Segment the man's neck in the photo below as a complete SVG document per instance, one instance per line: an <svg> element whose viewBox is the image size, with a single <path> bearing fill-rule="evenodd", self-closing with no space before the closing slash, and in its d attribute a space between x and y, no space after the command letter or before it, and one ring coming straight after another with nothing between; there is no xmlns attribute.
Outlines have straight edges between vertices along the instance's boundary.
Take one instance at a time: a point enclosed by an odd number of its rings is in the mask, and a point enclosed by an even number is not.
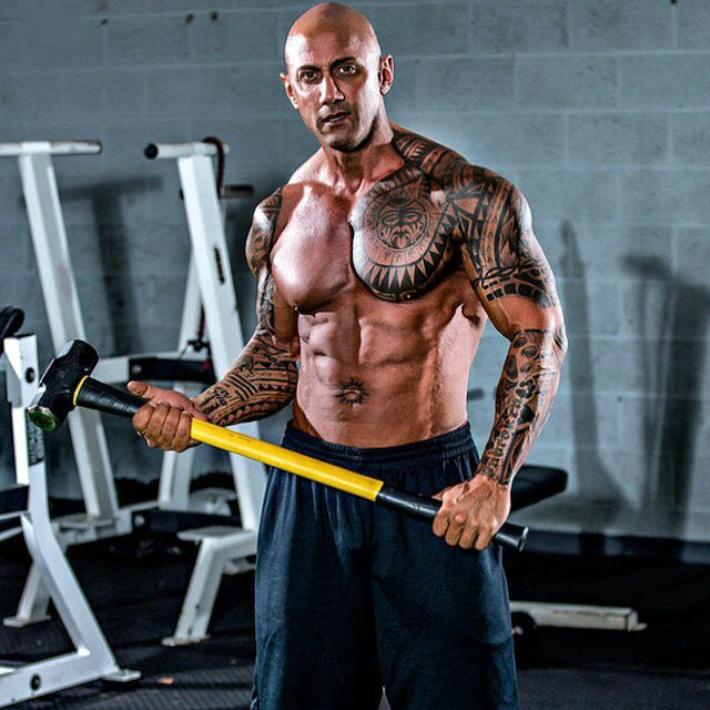
<svg viewBox="0 0 710 710"><path fill-rule="evenodd" d="M379 119L366 145L358 150L350 152L338 151L326 145L322 146L324 161L322 169L325 181L354 195L368 189L373 184L400 167L403 161L392 145L393 131L386 117Z"/></svg>

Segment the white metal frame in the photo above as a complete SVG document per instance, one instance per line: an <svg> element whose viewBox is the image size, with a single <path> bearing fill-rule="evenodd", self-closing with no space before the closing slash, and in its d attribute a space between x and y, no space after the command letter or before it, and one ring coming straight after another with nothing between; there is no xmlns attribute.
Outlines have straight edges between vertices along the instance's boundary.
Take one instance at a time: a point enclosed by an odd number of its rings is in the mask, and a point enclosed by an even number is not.
<svg viewBox="0 0 710 710"><path fill-rule="evenodd" d="M201 142L155 145L158 158L177 159L192 247L178 348L175 352L159 354L165 357L199 358L187 344L197 331L201 307L204 308L214 367L218 376L224 374L244 345L212 164L216 146ZM30 142L0 144L0 157L18 157L36 257L55 351L69 340L86 337L68 246L66 232L52 159L54 155L98 154L102 149L98 141ZM134 510L152 506L151 502L119 509L103 427L98 413L78 409L68 420L87 514L63 517L59 522L63 546L130 533ZM232 570L250 568L246 559L255 554L257 530L266 479L261 464L234 455L230 457L244 530L234 532ZM170 451L163 455L157 504L160 508L177 510L198 509L204 512L224 512L229 492L202 491L191 496L189 491L194 452L190 449L179 456ZM215 556L200 555L174 636L166 642L187 643L199 641L199 636L189 630L195 628L194 607L188 600L196 597L196 590L206 588L207 578L220 577L225 567ZM15 616L5 620L8 625L20 626L46 619L49 598L38 569L31 569ZM130 355L103 359L96 368L96 377L107 382L125 382L129 377ZM190 395L199 393L199 385L182 381L174 386ZM257 424L238 426L239 431L258 437ZM200 606L202 616L212 613L205 596ZM230 536L221 535L219 544L228 551Z"/></svg>
<svg viewBox="0 0 710 710"><path fill-rule="evenodd" d="M0 144L0 156L15 155L18 159L23 189L46 310L54 347L58 351L69 339L86 339L76 283L70 257L66 232L52 159L53 155L98 154L101 150L101 144L95 141L54 143L44 142ZM105 434L98 413L85 410L70 418L69 425L87 516L93 526L111 526L119 516L117 500Z"/></svg>
<svg viewBox="0 0 710 710"><path fill-rule="evenodd" d="M200 312L191 309L196 300L191 296L197 284L204 309L214 369L218 377L224 375L244 346L244 342L224 232L224 222L216 189L212 158L217 153L214 144L198 143L152 144L155 159L177 159L192 249L192 257L184 310L182 339L186 333L195 333L194 323ZM250 568L247 558L255 555L258 525L266 481L263 466L254 461L232 454L230 458L243 528L213 527L182 533L180 537L200 543L200 550L174 635L162 641L167 645L182 645L203 640L211 614L219 583L227 565L236 560L236 570ZM256 423L246 423L232 428L254 437L260 436ZM161 483L171 480L166 474Z"/></svg>
<svg viewBox="0 0 710 710"><path fill-rule="evenodd" d="M510 601L511 613L523 613L528 615L540 626L548 626L566 628L576 628L624 631L641 631L647 628L647 624L639 622L637 612L630 608L538 602L520 601Z"/></svg>
<svg viewBox="0 0 710 710"><path fill-rule="evenodd" d="M97 141L75 141L59 142L37 141L14 143L0 143L0 157L14 157L18 159L22 185L45 306L55 351L61 349L68 340L85 338L85 330L52 159L55 155L95 155L102 151L101 143ZM127 508L119 508L105 434L99 413L88 410L79 410L69 418L70 433L86 513L61 517L59 522L60 538L64 546L130 533L132 529L132 510ZM22 626L47 619L49 599L48 590L44 589L42 572L34 564L28 576L16 614L4 621L9 625Z"/></svg>
<svg viewBox="0 0 710 710"><path fill-rule="evenodd" d="M8 398L12 407L12 422L17 484L29 486L28 510L20 512L23 534L37 574L53 603L75 647L75 651L18 666L0 666L0 707L6 707L22 701L99 679L121 682L136 681L141 673L120 668L67 561L61 546L56 537L49 517L43 434L29 424L25 411L36 391L38 374L36 335L26 335L4 339L4 352L7 363Z"/></svg>
<svg viewBox="0 0 710 710"><path fill-rule="evenodd" d="M223 574L228 568L231 573L253 568L246 561L247 556L254 554L254 541L252 531L225 526L212 526L178 533L180 539L198 544L199 550L181 612L174 634L163 639L162 644L168 646L177 646L197 643L207 638L207 630Z"/></svg>

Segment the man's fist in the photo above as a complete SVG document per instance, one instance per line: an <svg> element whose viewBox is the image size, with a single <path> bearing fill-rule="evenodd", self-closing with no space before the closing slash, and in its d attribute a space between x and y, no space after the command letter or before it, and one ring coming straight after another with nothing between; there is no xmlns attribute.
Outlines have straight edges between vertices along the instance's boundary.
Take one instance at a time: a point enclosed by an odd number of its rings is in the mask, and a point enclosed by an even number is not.
<svg viewBox="0 0 710 710"><path fill-rule="evenodd" d="M510 487L499 484L483 474L479 474L460 484L448 488L432 497L442 501L442 507L434 519L433 530L438 537L445 537L447 543L452 546L459 546L465 549L475 548L481 550L487 546L509 515L511 502L510 497Z"/></svg>
<svg viewBox="0 0 710 710"><path fill-rule="evenodd" d="M134 428L146 441L151 448L158 447L164 450L172 450L180 452L199 443L190 437L192 417L208 422L207 418L188 397L181 393L156 387L143 382L128 382L129 391L148 400L134 416L132 420Z"/></svg>

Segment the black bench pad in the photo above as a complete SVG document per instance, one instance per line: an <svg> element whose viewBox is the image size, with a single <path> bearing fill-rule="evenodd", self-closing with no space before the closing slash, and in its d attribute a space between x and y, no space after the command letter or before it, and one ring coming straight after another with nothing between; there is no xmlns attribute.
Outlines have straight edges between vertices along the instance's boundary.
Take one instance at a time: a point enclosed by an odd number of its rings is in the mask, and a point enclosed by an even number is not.
<svg viewBox="0 0 710 710"><path fill-rule="evenodd" d="M523 465L517 474L513 482L511 491L512 507L513 511L519 510L562 492L567 488L568 473L562 469L543 466Z"/></svg>
<svg viewBox="0 0 710 710"><path fill-rule="evenodd" d="M21 513L27 509L29 487L25 485L13 485L1 490L0 491L0 516L17 513Z"/></svg>

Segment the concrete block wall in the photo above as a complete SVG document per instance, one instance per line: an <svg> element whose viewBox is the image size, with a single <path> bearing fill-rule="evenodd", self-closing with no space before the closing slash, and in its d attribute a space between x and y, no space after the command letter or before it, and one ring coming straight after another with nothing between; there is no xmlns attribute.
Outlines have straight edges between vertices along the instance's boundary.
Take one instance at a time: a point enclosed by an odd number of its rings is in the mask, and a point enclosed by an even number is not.
<svg viewBox="0 0 710 710"><path fill-rule="evenodd" d="M353 3L371 17L384 50L396 56L396 84L388 99L391 118L446 144L517 182L529 200L540 240L557 275L569 326L570 350L558 403L530 462L565 467L571 476L569 493L525 513L525 519L542 528L710 540L710 364L707 346L710 308L710 5L704 0L475 0L446 2L369 0ZM283 40L290 23L309 5L285 0L73 0L5 0L0 3L0 141L94 137L105 143L102 156L57 158L55 162L89 337L105 355L174 347L189 246L174 164L147 162L140 153L146 142L192 140L215 134L231 145L226 181L255 185L255 197L229 206L228 234L245 329L253 327L253 287L241 254L253 204L281 183L316 145L287 104L278 78ZM27 310L27 327L38 332L45 359L52 351L15 162L0 160L0 303L15 303ZM471 400L470 413L478 443L483 446L492 421L493 395L507 344L490 330L469 381L483 396ZM157 455L137 448L121 423L107 422L119 475L156 476ZM52 443L53 485L58 492L76 492L67 440ZM12 477L6 415L0 415L0 465L5 479ZM277 439L283 416L265 425L266 437Z"/></svg>

